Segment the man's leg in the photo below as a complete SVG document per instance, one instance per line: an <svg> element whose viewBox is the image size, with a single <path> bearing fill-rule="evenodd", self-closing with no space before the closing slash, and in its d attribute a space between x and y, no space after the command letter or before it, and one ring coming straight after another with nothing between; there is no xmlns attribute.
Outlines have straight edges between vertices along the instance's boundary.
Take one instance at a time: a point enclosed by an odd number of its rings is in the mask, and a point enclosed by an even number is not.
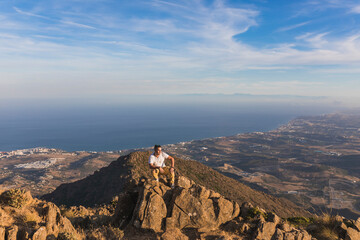
<svg viewBox="0 0 360 240"><path fill-rule="evenodd" d="M152 169L152 174L156 181L160 180L159 179L159 171L160 173L159 169Z"/></svg>
<svg viewBox="0 0 360 240"><path fill-rule="evenodd" d="M169 182L170 186L173 186L175 181L175 177L174 168L165 167L164 169L164 173L166 176Z"/></svg>

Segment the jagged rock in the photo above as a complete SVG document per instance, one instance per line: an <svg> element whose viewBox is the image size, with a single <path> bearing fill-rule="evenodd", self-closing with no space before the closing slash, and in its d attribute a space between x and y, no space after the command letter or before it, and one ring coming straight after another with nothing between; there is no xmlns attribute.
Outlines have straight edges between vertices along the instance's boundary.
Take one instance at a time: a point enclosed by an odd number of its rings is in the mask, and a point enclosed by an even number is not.
<svg viewBox="0 0 360 240"><path fill-rule="evenodd" d="M135 227L154 230L156 232L160 232L161 230L163 218L165 218L167 214L167 210L166 205L162 197L163 196L159 194L159 190L162 193L157 185L153 185L147 184L143 188L139 195L138 202L135 209L132 221Z"/></svg>
<svg viewBox="0 0 360 240"><path fill-rule="evenodd" d="M237 203L228 200L222 197L218 198L210 198L210 191L199 185L195 185L189 189L180 189L173 195L172 206L173 204L172 213L172 218L176 219L175 226L181 229L185 227L198 228L202 231L216 228L222 224L236 217L239 213L239 207Z"/></svg>
<svg viewBox="0 0 360 240"><path fill-rule="evenodd" d="M261 240L265 240L269 239L270 240L273 235L274 235L276 228L276 224L272 222L260 222L257 227L257 229L255 232L254 238L252 239Z"/></svg>
<svg viewBox="0 0 360 240"><path fill-rule="evenodd" d="M46 228L44 227L40 227L33 235L32 240L46 240L47 234Z"/></svg>
<svg viewBox="0 0 360 240"><path fill-rule="evenodd" d="M352 228L348 228L345 236L345 240L359 240L360 238L360 232Z"/></svg>
<svg viewBox="0 0 360 240"><path fill-rule="evenodd" d="M17 240L18 227L15 225L11 227L6 230L5 239L10 240Z"/></svg>
<svg viewBox="0 0 360 240"><path fill-rule="evenodd" d="M238 204L222 197L216 198L211 198L211 191L200 185L194 184L189 188L179 187L172 190L161 183L151 182L146 182L140 191L137 204L134 211L133 217L131 221L135 227L154 230L156 232L166 229L166 231L175 228L196 228L202 230L210 230L218 227L222 224L238 216L240 209ZM182 182L189 183L184 176ZM164 221L165 226L161 226Z"/></svg>
<svg viewBox="0 0 360 240"><path fill-rule="evenodd" d="M344 222L341 222L340 224L339 222L335 228L338 233L340 237L345 238L346 233L348 228Z"/></svg>
<svg viewBox="0 0 360 240"><path fill-rule="evenodd" d="M274 235L272 236L271 240L283 240L284 238L284 233L281 229L277 228L275 231Z"/></svg>
<svg viewBox="0 0 360 240"><path fill-rule="evenodd" d="M6 232L4 227L1 227L0 225L0 240L5 240L5 232Z"/></svg>
<svg viewBox="0 0 360 240"><path fill-rule="evenodd" d="M248 202L244 202L241 207L240 210L240 216L244 218L246 218L248 215L250 209L254 207L253 206L252 204Z"/></svg>
<svg viewBox="0 0 360 240"><path fill-rule="evenodd" d="M353 225L355 226L358 231L360 231L360 219L359 217L356 221L352 221Z"/></svg>
<svg viewBox="0 0 360 240"><path fill-rule="evenodd" d="M177 228L173 228L173 229L168 230L164 233L161 236L161 240L188 240L189 238L185 235L178 229Z"/></svg>
<svg viewBox="0 0 360 240"><path fill-rule="evenodd" d="M279 217L275 214L271 212L269 213L268 213L267 217L267 221L270 222L272 222L276 224L276 225L280 223L281 220L280 217Z"/></svg>

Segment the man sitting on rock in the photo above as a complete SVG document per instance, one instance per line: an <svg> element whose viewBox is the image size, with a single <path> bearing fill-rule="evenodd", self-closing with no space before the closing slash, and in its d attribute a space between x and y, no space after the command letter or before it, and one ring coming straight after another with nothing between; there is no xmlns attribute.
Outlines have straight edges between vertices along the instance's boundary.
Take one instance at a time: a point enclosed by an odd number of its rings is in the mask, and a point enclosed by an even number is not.
<svg viewBox="0 0 360 240"><path fill-rule="evenodd" d="M150 155L149 160L149 165L151 170L152 168L152 174L156 180L157 181L159 181L159 174L161 175L165 175L167 178L170 184L171 188L174 188L175 173L174 172L174 158L164 152L163 153L160 145L155 145L154 148L154 153ZM171 160L171 167L166 166L165 164L165 160Z"/></svg>

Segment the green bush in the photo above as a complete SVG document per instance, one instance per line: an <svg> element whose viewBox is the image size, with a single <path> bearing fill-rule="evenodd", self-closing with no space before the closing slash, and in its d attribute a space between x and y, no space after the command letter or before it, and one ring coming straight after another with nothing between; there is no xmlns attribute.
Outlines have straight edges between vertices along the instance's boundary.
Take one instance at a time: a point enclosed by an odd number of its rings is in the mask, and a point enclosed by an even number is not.
<svg viewBox="0 0 360 240"><path fill-rule="evenodd" d="M313 221L312 219L304 217L289 217L291 218L287 218L287 221L291 224L297 227L303 226L304 227L305 227L312 223Z"/></svg>
<svg viewBox="0 0 360 240"><path fill-rule="evenodd" d="M262 211L257 207L252 207L254 208L250 208L248 212L247 217L248 219L253 218L257 216L262 215L265 219L266 220L268 216L267 215L266 213Z"/></svg>

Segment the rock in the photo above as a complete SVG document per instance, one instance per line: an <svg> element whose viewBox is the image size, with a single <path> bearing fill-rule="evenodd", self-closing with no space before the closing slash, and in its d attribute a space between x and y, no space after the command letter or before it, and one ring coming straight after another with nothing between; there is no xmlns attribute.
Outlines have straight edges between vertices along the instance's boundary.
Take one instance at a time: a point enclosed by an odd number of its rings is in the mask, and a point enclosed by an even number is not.
<svg viewBox="0 0 360 240"><path fill-rule="evenodd" d="M175 226L180 229L185 227L200 228L204 228L211 229L216 227L218 225L214 222L216 221L216 217L214 209L213 202L211 199L201 199L193 196L194 191L190 191L186 189L179 189L173 197L172 203L173 207L172 212L172 218L176 219ZM194 193L199 196L202 193Z"/></svg>
<svg viewBox="0 0 360 240"><path fill-rule="evenodd" d="M222 196L220 194L211 190L210 191L210 196L208 197L213 198L219 198Z"/></svg>
<svg viewBox="0 0 360 240"><path fill-rule="evenodd" d="M286 232L285 231L283 240L311 240L312 238L312 236L304 230L293 230L290 232Z"/></svg>
<svg viewBox="0 0 360 240"><path fill-rule="evenodd" d="M44 227L40 227L33 235L32 240L46 240L47 234L46 228Z"/></svg>
<svg viewBox="0 0 360 240"><path fill-rule="evenodd" d="M187 178L183 176L179 176L177 182L178 180L177 185L178 187L182 187L183 188L188 189L195 183L191 180L190 180Z"/></svg>
<svg viewBox="0 0 360 240"><path fill-rule="evenodd" d="M249 210L254 207L253 206L251 203L245 202L244 202L241 207L240 210L240 216L244 218L246 218L248 215Z"/></svg>
<svg viewBox="0 0 360 240"><path fill-rule="evenodd" d="M185 235L178 229L177 228L173 228L173 229L168 230L164 233L162 234L160 239L163 240L188 240L189 238Z"/></svg>
<svg viewBox="0 0 360 240"><path fill-rule="evenodd" d="M345 236L345 240L359 240L360 238L360 232L352 228L348 228Z"/></svg>
<svg viewBox="0 0 360 240"><path fill-rule="evenodd" d="M268 216L267 219L268 222L272 222L276 224L276 225L280 223L281 220L280 217L279 217L275 214L271 212L266 216Z"/></svg>
<svg viewBox="0 0 360 240"><path fill-rule="evenodd" d="M1 227L0 225L0 240L5 240L5 232L6 232L4 227Z"/></svg>
<svg viewBox="0 0 360 240"><path fill-rule="evenodd" d="M287 232L289 232L293 230L295 228L293 227L287 223L286 222L282 222L284 223L279 224L279 228L284 231Z"/></svg>
<svg viewBox="0 0 360 240"><path fill-rule="evenodd" d="M17 240L18 227L15 225L11 227L6 230L6 232L5 239L10 240Z"/></svg>
<svg viewBox="0 0 360 240"><path fill-rule="evenodd" d="M263 240L268 239L270 240L273 235L274 235L276 228L276 224L272 222L260 222L258 225L254 235L254 238L252 239Z"/></svg>
<svg viewBox="0 0 360 240"><path fill-rule="evenodd" d="M204 199L208 199L210 196L210 192L211 194L210 190L206 189L204 186L198 185L197 186L196 184L192 186L189 190L192 196L194 196L196 198Z"/></svg>
<svg viewBox="0 0 360 240"><path fill-rule="evenodd" d="M359 218L355 221L353 221L353 223L357 230L360 231L360 218Z"/></svg>
<svg viewBox="0 0 360 240"><path fill-rule="evenodd" d="M60 209L58 209L55 204L49 202L44 205L45 210L46 222L46 229L48 234L53 234L56 236L57 236L59 232L59 228L57 224L57 219L60 214L60 211L56 211Z"/></svg>
<svg viewBox="0 0 360 240"><path fill-rule="evenodd" d="M340 224L339 222L335 228L338 233L340 237L345 238L346 233L348 228L344 222L341 222Z"/></svg>
<svg viewBox="0 0 360 240"><path fill-rule="evenodd" d="M284 238L284 233L281 229L277 228L275 231L274 235L272 236L272 240L283 240Z"/></svg>
<svg viewBox="0 0 360 240"><path fill-rule="evenodd" d="M155 188L145 186L139 194L138 202L135 208L133 217L132 222L134 226L138 228L151 229L156 232L160 232L161 230L163 218L165 218L167 214L167 210L166 205L163 199L154 189Z"/></svg>

